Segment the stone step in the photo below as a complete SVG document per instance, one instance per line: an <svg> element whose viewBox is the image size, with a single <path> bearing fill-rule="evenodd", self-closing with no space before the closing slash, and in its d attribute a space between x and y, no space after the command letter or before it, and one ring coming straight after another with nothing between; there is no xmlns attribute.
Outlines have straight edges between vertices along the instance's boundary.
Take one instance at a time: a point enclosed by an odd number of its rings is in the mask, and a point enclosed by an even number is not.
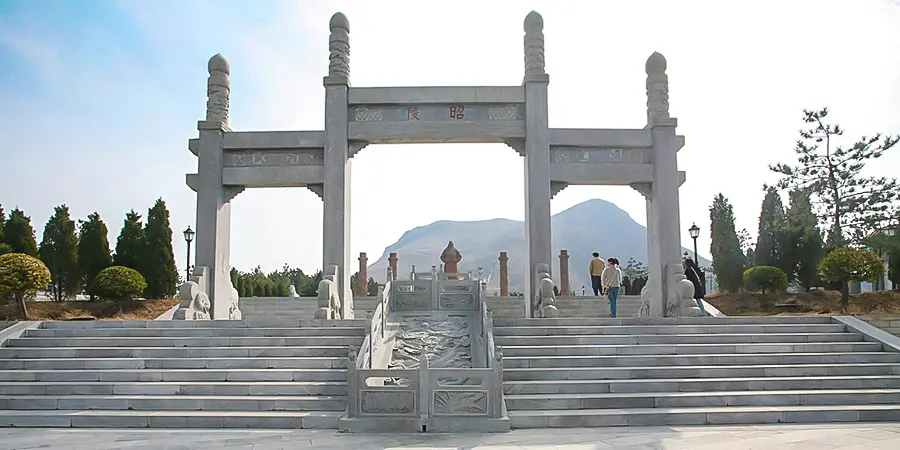
<svg viewBox="0 0 900 450"><path fill-rule="evenodd" d="M30 359L0 359L0 370L49 370L100 369L329 369L333 368L340 369L346 368L347 358L343 357L276 357L268 358L258 357L250 358L246 357L220 358L209 357L203 358L80 358L76 359L56 358Z"/></svg>
<svg viewBox="0 0 900 450"><path fill-rule="evenodd" d="M844 405L895 404L900 403L900 389L856 389L852 390L838 389L826 390L814 389L803 390L694 392L665 392L590 394L541 394L509 395L505 396L507 406L510 411L535 410L552 410L658 408L676 408L742 406L824 405Z"/></svg>
<svg viewBox="0 0 900 450"><path fill-rule="evenodd" d="M533 318L496 321L495 326L500 327L558 326L573 327L637 325L652 326L683 325L747 325L751 324L762 325L832 324L832 317L812 316L733 316L731 317L692 317L636 318Z"/></svg>
<svg viewBox="0 0 900 450"><path fill-rule="evenodd" d="M701 425L719 424L738 425L788 423L859 422L894 421L900 420L900 405L878 405L802 406L783 406L679 408L614 409L514 411L509 412L511 427L516 428L579 427L629 426Z"/></svg>
<svg viewBox="0 0 900 450"><path fill-rule="evenodd" d="M201 320L195 321L173 320L151 320L121 321L47 321L42 324L43 329L86 329L109 328L253 328L264 326L266 320ZM298 322L293 322L291 327L296 328L345 327L367 327L369 322L364 319L336 320L316 319L305 319ZM271 318L271 322L276 324L280 321L276 318Z"/></svg>
<svg viewBox="0 0 900 450"><path fill-rule="evenodd" d="M556 368L599 367L673 366L738 365L760 364L764 365L785 364L797 364L896 363L900 362L900 353L876 351L877 352L835 352L723 354L657 355L629 355L511 357L504 354L503 361L504 368Z"/></svg>
<svg viewBox="0 0 900 450"><path fill-rule="evenodd" d="M879 375L858 376L792 377L737 377L715 378L670 378L648 379L598 380L543 380L513 381L504 383L504 393L509 394L562 394L645 392L692 392L780 390L801 389L857 389L900 388L900 375Z"/></svg>
<svg viewBox="0 0 900 450"><path fill-rule="evenodd" d="M118 395L102 396L76 395L68 396L24 395L22 396L0 396L0 409L7 410L112 410L165 411L175 410L186 411L345 411L347 396L227 396L151 395L146 396L132 395Z"/></svg>
<svg viewBox="0 0 900 450"><path fill-rule="evenodd" d="M348 346L305 346L277 347L265 346L263 347L60 347L56 348L44 347L0 347L0 359L13 358L168 358L247 357L251 358L260 357L264 358L277 357L348 357Z"/></svg>
<svg viewBox="0 0 900 450"><path fill-rule="evenodd" d="M136 348L153 347L244 347L307 346L318 347L360 345L365 338L358 336L311 336L289 337L190 337L186 338L172 337L138 337L118 336L113 339L105 337L40 338L36 337L14 338L7 340L7 348L46 347L132 347Z"/></svg>
<svg viewBox="0 0 900 450"><path fill-rule="evenodd" d="M645 335L585 335L563 336L495 336L496 344L506 346L553 346L570 344L585 345L607 344L630 345L661 344L726 343L792 343L815 342L863 342L863 335L858 333L839 333L780 333L758 334L677 334L659 335L655 334Z"/></svg>
<svg viewBox="0 0 900 450"><path fill-rule="evenodd" d="M531 356L559 356L622 355L651 355L674 354L678 355L693 354L743 354L766 353L811 352L874 352L882 350L882 342L828 342L826 343L752 343L730 344L672 344L620 345L560 345L551 347L545 346L503 346L504 357Z"/></svg>
<svg viewBox="0 0 900 450"><path fill-rule="evenodd" d="M215 382L201 381L193 382L181 381L179 382L0 382L0 395L54 395L58 396L81 395L153 395L178 396L186 395L205 396L243 396L247 395L264 396L306 396L310 395L347 396L347 383L342 381L301 381L279 382Z"/></svg>
<svg viewBox="0 0 900 450"><path fill-rule="evenodd" d="M497 323L506 319L495 319L494 336L561 336L594 335L640 335L705 334L715 335L722 334L754 334L777 333L839 333L847 331L843 324L780 324L758 325L746 324L724 325L715 324L709 325L636 325L624 326L620 325L600 326L566 326L562 325L524 326L511 327L507 326L498 326Z"/></svg>
<svg viewBox="0 0 900 450"><path fill-rule="evenodd" d="M679 366L563 367L531 368L503 368L504 381L565 380L648 379L653 378L682 378L771 377L825 376L871 375L900 375L900 362L890 363L827 364L782 364Z"/></svg>
<svg viewBox="0 0 900 450"><path fill-rule="evenodd" d="M242 382L265 381L346 381L347 373L345 369L152 369L105 369L99 370L79 369L69 370L0 370L0 383L7 381L18 382L34 381L39 382L77 382L92 381L115 382L148 382L215 381L221 382L232 381Z"/></svg>
<svg viewBox="0 0 900 450"><path fill-rule="evenodd" d="M364 337L366 332L363 327L319 327L317 328L105 328L83 329L31 329L25 331L24 336L29 338L36 337L50 338L91 337L321 337L330 336L345 337L349 336Z"/></svg>
<svg viewBox="0 0 900 450"><path fill-rule="evenodd" d="M77 411L70 410L39 411L25 411L9 410L0 412L0 426L54 428L58 427L101 428L250 428L277 429L292 429L301 428L322 429L337 428L339 419L344 413L339 411L234 411L230 412L212 411Z"/></svg>

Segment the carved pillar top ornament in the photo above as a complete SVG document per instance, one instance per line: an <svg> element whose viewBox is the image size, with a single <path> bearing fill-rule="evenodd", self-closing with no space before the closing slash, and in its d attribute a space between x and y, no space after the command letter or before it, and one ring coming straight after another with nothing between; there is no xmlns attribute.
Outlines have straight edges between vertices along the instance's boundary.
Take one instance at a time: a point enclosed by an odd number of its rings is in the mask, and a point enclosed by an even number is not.
<svg viewBox="0 0 900 450"><path fill-rule="evenodd" d="M228 126L229 119L230 97L230 63L220 54L216 54L208 61L208 71L209 75L208 82L206 120L212 122L221 122Z"/></svg>
<svg viewBox="0 0 900 450"><path fill-rule="evenodd" d="M329 24L331 33L329 39L329 69L328 78L338 81L341 80L346 84L349 74L350 53L349 32L350 26L347 18L342 12L337 12L332 17Z"/></svg>
<svg viewBox="0 0 900 450"><path fill-rule="evenodd" d="M525 82L532 81L548 81L545 69L544 40L543 27L543 19L541 15L535 11L531 11L526 17L524 23L524 52Z"/></svg>
<svg viewBox="0 0 900 450"><path fill-rule="evenodd" d="M667 68L667 62L664 56L658 52L654 52L648 59L645 65L645 71L647 75L646 83L647 97L647 117L648 123L670 119L669 110L668 79L665 72Z"/></svg>

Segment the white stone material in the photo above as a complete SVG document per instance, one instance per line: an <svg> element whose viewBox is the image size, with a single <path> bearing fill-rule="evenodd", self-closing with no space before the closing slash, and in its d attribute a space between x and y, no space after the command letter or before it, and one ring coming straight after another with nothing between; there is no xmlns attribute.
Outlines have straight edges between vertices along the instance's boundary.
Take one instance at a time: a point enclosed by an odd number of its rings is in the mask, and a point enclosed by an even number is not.
<svg viewBox="0 0 900 450"><path fill-rule="evenodd" d="M209 76L208 80L206 121L213 122L220 122L226 125L228 124L230 103L230 65L226 59L220 54L216 54L209 60L208 67Z"/></svg>

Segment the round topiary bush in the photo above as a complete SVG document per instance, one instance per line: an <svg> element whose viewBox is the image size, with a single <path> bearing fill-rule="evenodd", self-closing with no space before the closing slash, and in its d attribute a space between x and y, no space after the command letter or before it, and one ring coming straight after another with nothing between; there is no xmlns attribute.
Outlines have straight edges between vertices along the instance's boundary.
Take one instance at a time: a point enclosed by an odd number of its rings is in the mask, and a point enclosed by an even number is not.
<svg viewBox="0 0 900 450"><path fill-rule="evenodd" d="M17 302L20 315L24 320L28 320L28 313L26 305L26 299L35 295L39 289L43 288L50 284L51 280L50 272L43 262L36 258L22 253L7 253L0 256L0 298L14 298Z"/></svg>
<svg viewBox="0 0 900 450"><path fill-rule="evenodd" d="M762 295L766 295L766 291L782 291L788 287L788 278L784 271L778 268L770 266L756 266L748 269L743 273L742 278L745 289L749 291L761 291Z"/></svg>
<svg viewBox="0 0 900 450"><path fill-rule="evenodd" d="M128 300L133 298L140 294L147 288L147 284L143 276L137 270L122 266L112 266L100 271L93 282L92 288L95 294L103 298L117 300Z"/></svg>

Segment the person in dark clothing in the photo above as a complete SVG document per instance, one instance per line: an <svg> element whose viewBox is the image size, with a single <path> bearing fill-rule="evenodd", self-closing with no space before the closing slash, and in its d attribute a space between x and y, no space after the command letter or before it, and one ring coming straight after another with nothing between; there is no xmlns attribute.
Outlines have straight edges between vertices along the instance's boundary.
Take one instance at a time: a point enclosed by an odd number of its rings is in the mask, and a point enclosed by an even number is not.
<svg viewBox="0 0 900 450"><path fill-rule="evenodd" d="M604 261L600 256L598 252L593 252L592 255L589 266L589 274L591 279L592 289L595 296L600 296L603 290L601 278L605 265Z"/></svg>
<svg viewBox="0 0 900 450"><path fill-rule="evenodd" d="M705 280L701 280L701 274L702 272L696 263L690 258L686 258L683 264L686 278L694 285L694 298L700 308L701 312L706 313L704 305L702 300L705 296Z"/></svg>

